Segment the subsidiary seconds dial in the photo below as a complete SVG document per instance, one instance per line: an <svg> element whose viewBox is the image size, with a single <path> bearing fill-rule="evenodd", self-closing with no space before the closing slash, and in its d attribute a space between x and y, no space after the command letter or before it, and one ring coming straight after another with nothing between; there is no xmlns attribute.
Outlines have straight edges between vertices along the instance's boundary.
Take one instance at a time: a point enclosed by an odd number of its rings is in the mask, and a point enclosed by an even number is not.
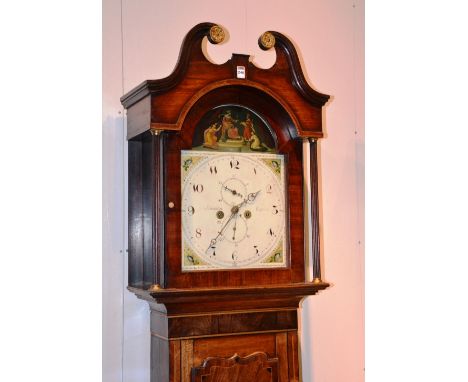
<svg viewBox="0 0 468 382"><path fill-rule="evenodd" d="M187 271L217 269L286 267L287 228L286 227L284 156L274 154L226 153L213 153L190 151L182 151L181 157L182 187L182 270Z"/></svg>

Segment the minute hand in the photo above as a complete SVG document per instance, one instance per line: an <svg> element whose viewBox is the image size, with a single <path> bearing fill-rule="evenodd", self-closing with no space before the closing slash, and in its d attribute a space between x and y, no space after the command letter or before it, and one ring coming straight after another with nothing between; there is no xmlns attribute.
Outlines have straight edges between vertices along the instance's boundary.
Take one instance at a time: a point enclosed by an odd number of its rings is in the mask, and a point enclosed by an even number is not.
<svg viewBox="0 0 468 382"><path fill-rule="evenodd" d="M211 240L210 244L206 250L205 252L207 252L210 248L212 246L216 244L217 240L222 234L231 220L236 216L239 210L240 206L242 206L245 202L244 200L242 203L236 206L232 207L230 216L226 222L223 226L218 232L218 234L215 238Z"/></svg>
<svg viewBox="0 0 468 382"><path fill-rule="evenodd" d="M210 244L205 252L207 252L210 248L212 245L216 244L217 240L223 233L229 223L236 215L239 211L242 206L248 202L253 202L257 196L260 191L261 190L257 191L258 192L248 194L247 198L243 200L244 201L237 205L232 207L230 216L226 222L220 230L215 238L211 240Z"/></svg>

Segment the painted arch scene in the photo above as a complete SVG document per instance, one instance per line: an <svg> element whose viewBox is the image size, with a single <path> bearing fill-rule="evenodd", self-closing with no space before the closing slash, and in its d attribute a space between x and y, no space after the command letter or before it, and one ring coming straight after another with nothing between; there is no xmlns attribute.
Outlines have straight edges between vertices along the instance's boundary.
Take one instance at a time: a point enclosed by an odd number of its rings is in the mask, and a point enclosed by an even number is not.
<svg viewBox="0 0 468 382"><path fill-rule="evenodd" d="M251 110L245 107L237 105L224 105L215 108L206 113L197 125L195 129L193 140L193 149L211 151L253 152L276 152L276 145L272 130L268 125L261 117Z"/></svg>

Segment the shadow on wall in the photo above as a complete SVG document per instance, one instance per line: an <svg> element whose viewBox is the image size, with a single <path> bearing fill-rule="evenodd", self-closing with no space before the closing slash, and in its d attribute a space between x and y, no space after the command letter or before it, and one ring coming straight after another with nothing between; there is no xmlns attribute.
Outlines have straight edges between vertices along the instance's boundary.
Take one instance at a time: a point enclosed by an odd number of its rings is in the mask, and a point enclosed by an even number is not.
<svg viewBox="0 0 468 382"><path fill-rule="evenodd" d="M103 381L136 381L149 382L150 378L150 338L148 334L150 330L149 309L146 302L138 299L126 289L128 283L127 262L126 191L127 144L124 114L106 116L103 120L102 133L102 176L103 226L102 231L103 243L102 266L102 325Z"/></svg>

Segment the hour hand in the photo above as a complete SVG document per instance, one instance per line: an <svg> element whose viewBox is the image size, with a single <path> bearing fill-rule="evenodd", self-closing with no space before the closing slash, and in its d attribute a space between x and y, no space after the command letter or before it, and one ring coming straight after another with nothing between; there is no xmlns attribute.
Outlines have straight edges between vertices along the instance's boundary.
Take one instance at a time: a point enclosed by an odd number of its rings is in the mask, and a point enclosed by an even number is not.
<svg viewBox="0 0 468 382"><path fill-rule="evenodd" d="M232 189L226 186L223 186L224 190L225 190L231 193L232 195L241 197L242 199L242 195L234 189Z"/></svg>
<svg viewBox="0 0 468 382"><path fill-rule="evenodd" d="M234 195L238 194L237 193L237 191L230 188L226 186L224 186L224 188L225 190L230 192Z"/></svg>

